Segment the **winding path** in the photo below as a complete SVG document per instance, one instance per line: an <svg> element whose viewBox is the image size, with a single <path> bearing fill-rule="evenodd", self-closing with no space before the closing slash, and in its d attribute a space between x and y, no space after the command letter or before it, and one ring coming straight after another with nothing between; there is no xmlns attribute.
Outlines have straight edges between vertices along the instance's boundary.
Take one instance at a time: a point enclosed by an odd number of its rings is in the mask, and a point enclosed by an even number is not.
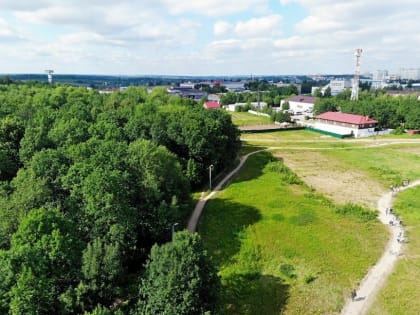
<svg viewBox="0 0 420 315"><path fill-rule="evenodd" d="M221 180L210 194L205 197L200 199L196 205L187 225L187 230L191 232L195 232L197 227L198 221L202 213L204 207L207 201L217 194L228 180L240 170L246 161L249 156L259 152L264 151L271 148L266 148L261 150L251 152L241 157L238 166L228 174Z"/></svg>
<svg viewBox="0 0 420 315"><path fill-rule="evenodd" d="M357 296L354 301L348 300L341 313L343 315L358 315L365 314L369 309L373 302L376 295L383 285L392 271L395 264L398 259L402 254L403 244L397 241L399 233L405 234L403 226L398 224L391 226L389 223L395 216L387 213L386 209L392 207L393 192L390 192L383 195L378 201L379 218L381 222L389 227L391 237L380 260L369 271L362 281L358 289L356 290ZM418 180L398 190L401 191L415 186L420 185L420 180Z"/></svg>
<svg viewBox="0 0 420 315"><path fill-rule="evenodd" d="M400 234L405 235L403 226L398 224L392 226L389 224L391 220L395 219L394 215L387 213L386 209L391 208L394 194L392 192L388 192L381 197L378 201L377 206L379 213L378 217L381 222L389 227L391 237L386 246L383 254L379 261L372 267L361 282L359 288L357 288L357 298L353 301L349 299L342 310L341 315L361 315L366 313L372 304L376 295L383 286L393 269L396 262L402 254L403 244L397 241ZM199 200L190 218L187 228L189 232L195 232L197 227L198 221L201 215L207 201L217 194L228 180L240 170L250 155L263 151L274 149L279 149L282 147L270 147L253 152L241 157L239 165L219 182L213 191L205 197ZM415 186L420 185L420 179L404 187L400 187L399 191L401 191ZM377 143L376 146L383 146L399 143L397 142L391 142L387 143ZM326 148L316 148L321 150Z"/></svg>

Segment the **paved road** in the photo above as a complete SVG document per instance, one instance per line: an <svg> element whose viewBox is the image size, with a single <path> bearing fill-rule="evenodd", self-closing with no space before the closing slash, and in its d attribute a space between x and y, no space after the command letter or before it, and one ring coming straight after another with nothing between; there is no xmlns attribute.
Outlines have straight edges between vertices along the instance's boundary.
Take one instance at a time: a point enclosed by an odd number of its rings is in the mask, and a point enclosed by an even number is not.
<svg viewBox="0 0 420 315"><path fill-rule="evenodd" d="M398 236L401 232L404 236L404 230L403 226L397 224L392 226L388 223L395 217L391 214L386 214L386 209L392 207L393 192L389 192L381 197L378 202L379 218L381 222L389 227L391 237L382 256L375 266L371 268L357 289L357 296L355 300L356 301L348 300L341 313L343 315L361 315L366 313L372 304L376 295L383 286L393 269L396 262L402 254L403 248L403 244L397 241ZM420 180L418 180L405 187L401 187L400 191L404 190L408 188L420 185Z"/></svg>
<svg viewBox="0 0 420 315"><path fill-rule="evenodd" d="M232 171L224 177L222 181L220 181L211 193L204 198L200 198L192 214L188 223L187 229L191 232L195 232L197 227L198 221L202 213L204 207L207 201L217 194L228 180L240 170L246 161L249 156L256 153L267 150L266 149L255 151L241 157L239 165Z"/></svg>

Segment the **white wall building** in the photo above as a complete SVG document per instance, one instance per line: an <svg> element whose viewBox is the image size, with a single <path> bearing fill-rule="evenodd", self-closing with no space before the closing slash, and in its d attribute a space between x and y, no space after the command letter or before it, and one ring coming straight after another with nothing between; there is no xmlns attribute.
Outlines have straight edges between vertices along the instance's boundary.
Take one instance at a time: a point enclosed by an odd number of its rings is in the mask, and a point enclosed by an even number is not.
<svg viewBox="0 0 420 315"><path fill-rule="evenodd" d="M238 107L244 107L248 104L250 104L252 108L263 109L261 108L267 107L267 103L265 102L252 102L248 103L240 103L230 104L226 106L225 105L226 110L231 111L236 111Z"/></svg>
<svg viewBox="0 0 420 315"><path fill-rule="evenodd" d="M347 89L351 88L352 87L352 83L350 79L335 79L337 80L332 80L330 81L329 86L331 89L331 94L332 96L336 96L338 94L343 92Z"/></svg>
<svg viewBox="0 0 420 315"><path fill-rule="evenodd" d="M281 100L280 106L283 110L283 104L286 102L290 103L289 104L289 112L295 114L307 112L312 112L316 99L316 97L306 96L298 95L300 96L294 96L284 100Z"/></svg>
<svg viewBox="0 0 420 315"><path fill-rule="evenodd" d="M379 122L366 116L343 113L339 112L327 112L317 116L316 121L312 126L312 128L342 136L365 137L375 135L375 128Z"/></svg>
<svg viewBox="0 0 420 315"><path fill-rule="evenodd" d="M373 74L373 75L372 79L375 80L387 80L389 75L388 70L376 70Z"/></svg>

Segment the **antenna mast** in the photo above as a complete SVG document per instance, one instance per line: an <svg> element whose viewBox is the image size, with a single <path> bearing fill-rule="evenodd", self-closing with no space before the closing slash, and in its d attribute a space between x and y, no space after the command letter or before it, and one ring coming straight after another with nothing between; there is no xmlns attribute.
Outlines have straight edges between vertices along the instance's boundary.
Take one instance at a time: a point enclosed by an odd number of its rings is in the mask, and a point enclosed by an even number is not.
<svg viewBox="0 0 420 315"><path fill-rule="evenodd" d="M356 59L355 66L355 72L353 81L352 85L351 100L357 100L358 98L359 86L360 66L360 60L362 52L362 50L361 48L357 48L354 54Z"/></svg>

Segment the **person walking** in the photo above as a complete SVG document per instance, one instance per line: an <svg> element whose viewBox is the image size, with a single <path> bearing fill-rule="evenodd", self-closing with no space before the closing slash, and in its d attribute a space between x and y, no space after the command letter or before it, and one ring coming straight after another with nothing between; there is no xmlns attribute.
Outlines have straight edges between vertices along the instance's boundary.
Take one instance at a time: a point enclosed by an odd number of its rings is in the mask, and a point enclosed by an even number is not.
<svg viewBox="0 0 420 315"><path fill-rule="evenodd" d="M351 295L352 301L355 301L356 295L357 297L356 291L354 288L351 292Z"/></svg>

